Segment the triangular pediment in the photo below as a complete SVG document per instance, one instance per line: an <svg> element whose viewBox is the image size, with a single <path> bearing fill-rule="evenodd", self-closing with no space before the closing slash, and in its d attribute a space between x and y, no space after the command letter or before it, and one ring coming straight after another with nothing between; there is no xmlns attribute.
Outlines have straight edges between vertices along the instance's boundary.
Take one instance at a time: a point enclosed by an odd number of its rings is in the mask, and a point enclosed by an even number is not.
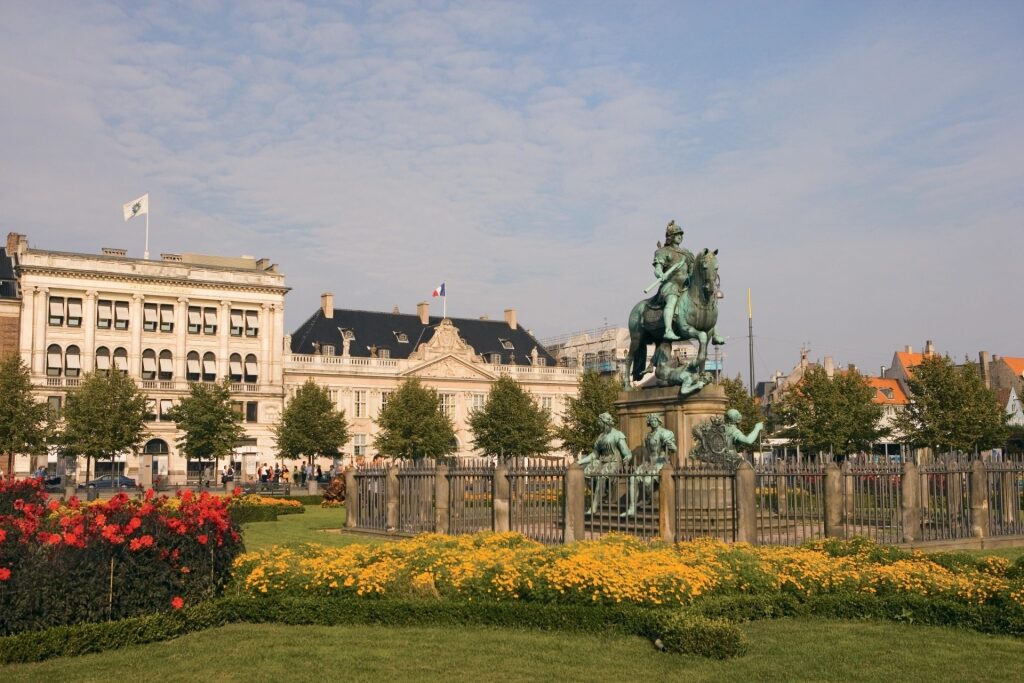
<svg viewBox="0 0 1024 683"><path fill-rule="evenodd" d="M470 379L492 381L496 379L495 375L476 364L468 362L455 355L449 355L427 361L406 371L402 376L414 376L418 377Z"/></svg>

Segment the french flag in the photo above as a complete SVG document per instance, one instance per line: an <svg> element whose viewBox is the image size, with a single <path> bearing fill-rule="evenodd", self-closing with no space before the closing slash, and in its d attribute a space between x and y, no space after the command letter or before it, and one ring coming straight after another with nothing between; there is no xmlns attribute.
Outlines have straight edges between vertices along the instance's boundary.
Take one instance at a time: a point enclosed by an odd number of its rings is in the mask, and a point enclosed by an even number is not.
<svg viewBox="0 0 1024 683"><path fill-rule="evenodd" d="M443 282L433 291L432 296L435 297L446 297L445 287L445 283Z"/></svg>

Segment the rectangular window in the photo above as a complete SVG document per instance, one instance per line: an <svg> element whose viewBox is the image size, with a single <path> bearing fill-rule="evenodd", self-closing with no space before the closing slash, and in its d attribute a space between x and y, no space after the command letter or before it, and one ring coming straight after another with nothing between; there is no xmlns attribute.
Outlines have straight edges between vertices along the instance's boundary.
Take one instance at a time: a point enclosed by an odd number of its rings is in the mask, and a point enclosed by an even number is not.
<svg viewBox="0 0 1024 683"><path fill-rule="evenodd" d="M160 357L159 362L158 379L165 381L171 380L173 377L173 360L169 357Z"/></svg>
<svg viewBox="0 0 1024 683"><path fill-rule="evenodd" d="M104 375L110 370L110 360L109 351L105 354L97 354L95 358L95 365L97 373Z"/></svg>
<svg viewBox="0 0 1024 683"><path fill-rule="evenodd" d="M328 389L328 392L331 404L336 408L338 403L338 390L334 389Z"/></svg>
<svg viewBox="0 0 1024 683"><path fill-rule="evenodd" d="M142 361L142 371L141 375L143 380L151 380L155 379L156 373L156 357L151 357L143 356Z"/></svg>
<svg viewBox="0 0 1024 683"><path fill-rule="evenodd" d="M187 358L186 363L186 379L189 381L199 381L201 374L199 357L194 357L192 358Z"/></svg>
<svg viewBox="0 0 1024 683"><path fill-rule="evenodd" d="M353 451L355 457L364 456L367 454L367 434L357 434L353 436Z"/></svg>
<svg viewBox="0 0 1024 683"><path fill-rule="evenodd" d="M549 396L542 396L540 402L541 407L546 410L550 413L553 407L553 397Z"/></svg>
<svg viewBox="0 0 1024 683"><path fill-rule="evenodd" d="M202 326L202 312L200 307L190 306L187 313L188 321L188 334L199 334Z"/></svg>
<svg viewBox="0 0 1024 683"><path fill-rule="evenodd" d="M391 356L390 349L384 348L380 348L378 351L378 358L390 358Z"/></svg>
<svg viewBox="0 0 1024 683"><path fill-rule="evenodd" d="M257 383L258 379L258 370L257 363L254 359L250 360L248 356L244 366L245 371L244 380L246 383L253 384Z"/></svg>
<svg viewBox="0 0 1024 683"><path fill-rule="evenodd" d="M326 356L335 356L335 345L324 344L320 346L321 350L321 355Z"/></svg>
<svg viewBox="0 0 1024 683"><path fill-rule="evenodd" d="M447 393L439 393L440 405L440 409L443 414L449 417L452 417L455 406L455 394Z"/></svg>
<svg viewBox="0 0 1024 683"><path fill-rule="evenodd" d="M126 301L114 301L114 328L120 330L127 330L129 326L129 303Z"/></svg>
<svg viewBox="0 0 1024 683"><path fill-rule="evenodd" d="M472 406L473 410L481 410L485 407L486 401L486 395L481 393L474 393L472 396Z"/></svg>
<svg viewBox="0 0 1024 683"><path fill-rule="evenodd" d="M258 311L251 310L245 312L245 334L249 337L257 337L259 328L258 319Z"/></svg>
<svg viewBox="0 0 1024 683"><path fill-rule="evenodd" d="M67 377L76 377L80 376L81 367L80 362L80 356L77 349L71 349L65 353L65 373Z"/></svg>
<svg viewBox="0 0 1024 683"><path fill-rule="evenodd" d="M244 402L240 401L231 401L231 407L233 412L239 416L237 417L244 419Z"/></svg>
<svg viewBox="0 0 1024 683"><path fill-rule="evenodd" d="M62 354L58 347L54 347L54 349L47 352L47 365L46 372L47 376L56 377L61 376L63 363Z"/></svg>
<svg viewBox="0 0 1024 683"><path fill-rule="evenodd" d="M154 303L148 303L143 305L143 331L156 331L158 323L158 306Z"/></svg>
<svg viewBox="0 0 1024 683"><path fill-rule="evenodd" d="M96 325L98 329L110 329L112 325L113 315L113 302L109 300L99 300L97 303L97 316Z"/></svg>
<svg viewBox="0 0 1024 683"><path fill-rule="evenodd" d="M244 324L243 311L236 309L232 309L230 312L230 335L239 337L243 335Z"/></svg>
<svg viewBox="0 0 1024 683"><path fill-rule="evenodd" d="M53 416L59 416L62 408L62 396L49 396L47 399L47 405L50 412Z"/></svg>
<svg viewBox="0 0 1024 683"><path fill-rule="evenodd" d="M211 382L216 381L216 372L217 374L216 360L212 357L203 359L203 376L202 378L204 382Z"/></svg>
<svg viewBox="0 0 1024 683"><path fill-rule="evenodd" d="M354 417L359 418L366 417L366 390L354 390Z"/></svg>
<svg viewBox="0 0 1024 683"><path fill-rule="evenodd" d="M160 399L160 420L169 420L168 414L173 408L173 399Z"/></svg>
<svg viewBox="0 0 1024 683"><path fill-rule="evenodd" d="M392 395L392 391L381 391L381 410L384 410L388 404Z"/></svg>
<svg viewBox="0 0 1024 683"><path fill-rule="evenodd" d="M209 335L215 335L217 332L217 309L209 307L203 309L203 318L204 324L203 333Z"/></svg>
<svg viewBox="0 0 1024 683"><path fill-rule="evenodd" d="M229 374L232 382L242 382L242 361L233 358L229 360Z"/></svg>
<svg viewBox="0 0 1024 683"><path fill-rule="evenodd" d="M252 401L246 402L245 411L245 422L258 423L258 402Z"/></svg>
<svg viewBox="0 0 1024 683"><path fill-rule="evenodd" d="M55 297L51 296L49 299L49 325L54 326L62 326L64 322L65 308L64 297Z"/></svg>
<svg viewBox="0 0 1024 683"><path fill-rule="evenodd" d="M67 304L67 325L70 327L81 327L82 317L82 299L78 298L69 298Z"/></svg>
<svg viewBox="0 0 1024 683"><path fill-rule="evenodd" d="M174 308L173 304L160 304L160 328L161 332L173 332L174 328Z"/></svg>
<svg viewBox="0 0 1024 683"><path fill-rule="evenodd" d="M148 422L157 421L157 416L156 411L157 403L155 399L146 399L145 406L145 414L144 419Z"/></svg>

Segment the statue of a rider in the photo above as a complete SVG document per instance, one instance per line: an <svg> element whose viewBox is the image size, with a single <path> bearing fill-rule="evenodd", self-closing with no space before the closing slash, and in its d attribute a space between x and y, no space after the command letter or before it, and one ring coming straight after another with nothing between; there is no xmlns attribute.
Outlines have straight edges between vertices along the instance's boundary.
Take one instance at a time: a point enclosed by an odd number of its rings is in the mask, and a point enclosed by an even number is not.
<svg viewBox="0 0 1024 683"><path fill-rule="evenodd" d="M680 246L684 233L683 229L673 220L668 223L666 229L665 244L657 249L654 255L653 264L655 275L662 283L659 289L660 298L664 303L663 317L665 329L663 339L669 341L681 339L674 331L673 324L678 299L685 291L695 258L691 252Z"/></svg>

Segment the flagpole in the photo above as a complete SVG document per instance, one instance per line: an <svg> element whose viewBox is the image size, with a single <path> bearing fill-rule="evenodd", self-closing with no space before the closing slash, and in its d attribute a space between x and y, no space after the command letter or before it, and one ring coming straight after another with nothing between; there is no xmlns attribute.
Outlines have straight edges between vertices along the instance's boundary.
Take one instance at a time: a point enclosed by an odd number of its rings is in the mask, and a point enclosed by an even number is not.
<svg viewBox="0 0 1024 683"><path fill-rule="evenodd" d="M443 318L446 318L446 295L442 297L443 309Z"/></svg>
<svg viewBox="0 0 1024 683"><path fill-rule="evenodd" d="M144 256L144 260L149 260L149 211L147 205L146 218L146 228L145 241Z"/></svg>

